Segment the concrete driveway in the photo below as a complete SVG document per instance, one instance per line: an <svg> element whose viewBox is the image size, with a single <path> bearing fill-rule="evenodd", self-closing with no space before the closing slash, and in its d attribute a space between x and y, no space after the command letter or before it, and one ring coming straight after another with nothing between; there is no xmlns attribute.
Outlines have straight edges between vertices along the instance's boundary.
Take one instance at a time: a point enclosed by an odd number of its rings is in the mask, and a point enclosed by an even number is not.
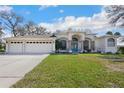
<svg viewBox="0 0 124 93"><path fill-rule="evenodd" d="M23 78L25 74L32 70L35 66L39 64L42 60L48 56L50 54L45 54L41 55L0 55L0 88L4 87L5 88L9 87L15 83L19 80Z"/></svg>

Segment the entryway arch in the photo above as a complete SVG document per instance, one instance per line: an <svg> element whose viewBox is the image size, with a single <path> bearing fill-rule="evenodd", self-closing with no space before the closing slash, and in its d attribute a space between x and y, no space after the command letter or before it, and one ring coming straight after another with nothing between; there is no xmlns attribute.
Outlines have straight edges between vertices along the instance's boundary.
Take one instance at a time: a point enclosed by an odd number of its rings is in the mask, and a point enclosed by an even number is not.
<svg viewBox="0 0 124 93"><path fill-rule="evenodd" d="M71 46L72 52L78 52L79 42L80 36L78 35L73 35L72 38Z"/></svg>
<svg viewBox="0 0 124 93"><path fill-rule="evenodd" d="M89 52L91 51L91 39L90 38L86 38L84 41L84 51Z"/></svg>

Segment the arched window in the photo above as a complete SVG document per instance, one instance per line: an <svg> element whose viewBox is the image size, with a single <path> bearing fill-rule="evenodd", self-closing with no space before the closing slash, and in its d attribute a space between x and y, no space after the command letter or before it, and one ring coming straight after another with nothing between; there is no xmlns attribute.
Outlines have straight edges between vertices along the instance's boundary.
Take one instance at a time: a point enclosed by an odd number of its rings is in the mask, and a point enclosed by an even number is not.
<svg viewBox="0 0 124 93"><path fill-rule="evenodd" d="M61 49L62 50L66 50L66 40L62 40L60 41Z"/></svg>
<svg viewBox="0 0 124 93"><path fill-rule="evenodd" d="M89 50L89 40L85 40L84 43L84 50Z"/></svg>
<svg viewBox="0 0 124 93"><path fill-rule="evenodd" d="M56 50L59 50L57 49L62 50L66 50L66 40L61 39L57 39L59 40L56 40Z"/></svg>
<svg viewBox="0 0 124 93"><path fill-rule="evenodd" d="M114 47L115 45L115 40L113 38L109 38L107 41L108 48L109 47Z"/></svg>

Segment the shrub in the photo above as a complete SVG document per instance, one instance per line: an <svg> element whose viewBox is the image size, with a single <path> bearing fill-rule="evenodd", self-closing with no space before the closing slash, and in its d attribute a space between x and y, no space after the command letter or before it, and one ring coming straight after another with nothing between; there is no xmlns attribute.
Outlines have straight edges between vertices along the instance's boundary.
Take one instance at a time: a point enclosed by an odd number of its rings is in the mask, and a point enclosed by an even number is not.
<svg viewBox="0 0 124 93"><path fill-rule="evenodd" d="M0 52L4 52L5 50L5 46L2 44L0 44Z"/></svg>
<svg viewBox="0 0 124 93"><path fill-rule="evenodd" d="M120 54L124 54L124 47L120 47L118 50L119 55Z"/></svg>
<svg viewBox="0 0 124 93"><path fill-rule="evenodd" d="M114 54L111 52L106 52L106 54Z"/></svg>

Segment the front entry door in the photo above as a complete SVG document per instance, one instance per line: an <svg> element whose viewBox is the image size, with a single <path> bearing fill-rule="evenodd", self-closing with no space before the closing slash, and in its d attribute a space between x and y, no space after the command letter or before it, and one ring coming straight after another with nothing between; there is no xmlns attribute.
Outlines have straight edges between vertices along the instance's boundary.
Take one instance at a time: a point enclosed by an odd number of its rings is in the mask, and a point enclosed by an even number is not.
<svg viewBox="0 0 124 93"><path fill-rule="evenodd" d="M77 41L73 41L72 44L72 52L78 52L78 42Z"/></svg>

